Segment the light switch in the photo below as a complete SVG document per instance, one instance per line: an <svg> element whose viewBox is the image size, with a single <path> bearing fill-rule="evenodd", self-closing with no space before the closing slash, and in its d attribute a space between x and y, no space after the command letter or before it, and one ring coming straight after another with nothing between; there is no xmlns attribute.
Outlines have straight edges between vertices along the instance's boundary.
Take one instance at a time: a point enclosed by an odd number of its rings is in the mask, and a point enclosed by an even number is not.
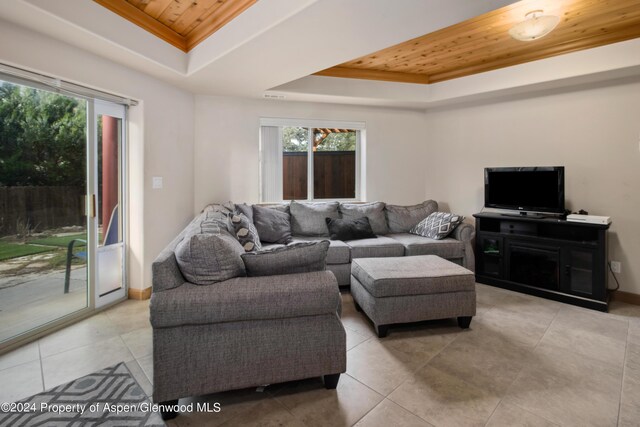
<svg viewBox="0 0 640 427"><path fill-rule="evenodd" d="M155 189L162 189L163 187L163 177L153 177L152 180L152 188Z"/></svg>

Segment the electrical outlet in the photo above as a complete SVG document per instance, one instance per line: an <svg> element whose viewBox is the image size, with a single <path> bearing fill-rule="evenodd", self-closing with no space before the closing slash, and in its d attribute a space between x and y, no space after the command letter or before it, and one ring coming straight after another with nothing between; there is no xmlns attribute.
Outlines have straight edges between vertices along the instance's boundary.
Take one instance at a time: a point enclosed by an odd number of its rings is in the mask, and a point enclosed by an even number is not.
<svg viewBox="0 0 640 427"><path fill-rule="evenodd" d="M621 262L615 261L611 261L611 269L613 273L621 273Z"/></svg>

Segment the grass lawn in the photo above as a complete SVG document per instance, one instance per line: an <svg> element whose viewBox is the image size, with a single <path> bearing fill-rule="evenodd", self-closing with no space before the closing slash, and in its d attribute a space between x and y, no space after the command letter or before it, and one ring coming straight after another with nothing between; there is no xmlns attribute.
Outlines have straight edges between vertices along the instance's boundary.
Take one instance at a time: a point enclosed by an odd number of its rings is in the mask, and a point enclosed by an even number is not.
<svg viewBox="0 0 640 427"><path fill-rule="evenodd" d="M0 261L3 261L24 256L48 252L54 251L61 252L49 260L51 267L60 267L65 265L66 261L66 249L71 241L75 239L87 240L85 232L66 236L55 236L31 239L26 243L0 239ZM78 253L78 249L85 252L86 243L79 241L74 244L74 253ZM73 264L84 263L85 262L74 257ZM99 238L102 237L100 232Z"/></svg>
<svg viewBox="0 0 640 427"><path fill-rule="evenodd" d="M0 241L0 261L30 255L51 251L56 249L52 247L48 247L34 246L27 244Z"/></svg>
<svg viewBox="0 0 640 427"><path fill-rule="evenodd" d="M86 241L87 237L85 233L76 234L65 236L55 236L29 240L29 244L33 244L50 246L61 247L67 247L71 240L77 239L81 239ZM74 247L81 247L87 245L83 242L76 242Z"/></svg>

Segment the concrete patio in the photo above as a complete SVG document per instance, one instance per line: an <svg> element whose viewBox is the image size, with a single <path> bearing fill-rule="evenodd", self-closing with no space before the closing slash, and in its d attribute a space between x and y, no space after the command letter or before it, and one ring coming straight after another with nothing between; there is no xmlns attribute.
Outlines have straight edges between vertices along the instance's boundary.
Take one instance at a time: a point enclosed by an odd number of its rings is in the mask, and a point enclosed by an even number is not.
<svg viewBox="0 0 640 427"><path fill-rule="evenodd" d="M69 293L64 294L64 287L65 273L64 269L45 272L29 273L4 277L0 277L0 342L79 310L87 306L87 295L86 266L75 266L71 271Z"/></svg>

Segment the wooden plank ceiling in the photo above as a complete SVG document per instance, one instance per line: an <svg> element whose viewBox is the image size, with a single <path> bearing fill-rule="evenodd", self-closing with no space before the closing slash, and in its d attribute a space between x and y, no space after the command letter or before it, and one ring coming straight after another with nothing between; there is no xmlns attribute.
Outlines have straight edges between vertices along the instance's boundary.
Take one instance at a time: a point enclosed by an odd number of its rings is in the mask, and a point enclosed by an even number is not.
<svg viewBox="0 0 640 427"><path fill-rule="evenodd" d="M640 37L640 0L524 0L440 30L338 65L314 74L325 76L429 84L470 75L635 38ZM513 40L507 32L514 24L525 19L525 13L543 8L545 14L557 15L561 18L559 25L550 34L535 41L525 42Z"/></svg>
<svg viewBox="0 0 640 427"><path fill-rule="evenodd" d="M258 0L93 0L101 5L153 34L180 49L187 52L255 3Z"/></svg>

